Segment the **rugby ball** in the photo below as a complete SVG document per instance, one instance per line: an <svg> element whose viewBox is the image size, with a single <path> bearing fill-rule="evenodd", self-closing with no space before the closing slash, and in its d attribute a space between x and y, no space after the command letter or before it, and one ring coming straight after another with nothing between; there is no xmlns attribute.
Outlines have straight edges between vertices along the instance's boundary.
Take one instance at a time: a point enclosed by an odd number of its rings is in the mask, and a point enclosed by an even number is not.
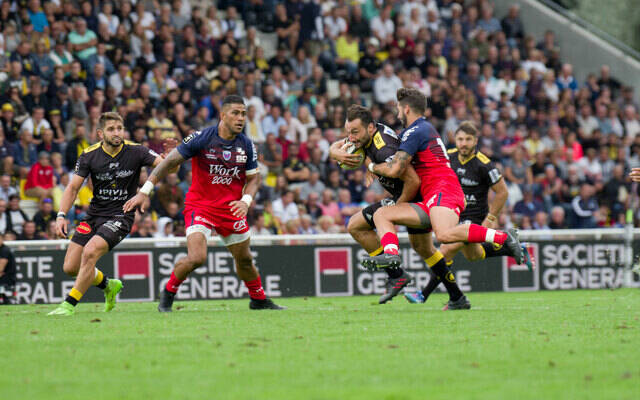
<svg viewBox="0 0 640 400"><path fill-rule="evenodd" d="M346 141L344 145L340 148L350 154L356 154L360 156L360 161L357 167L353 167L347 166L341 163L337 163L342 169L349 170L353 170L357 169L361 167L365 159L365 151L361 148L357 148L351 141Z"/></svg>

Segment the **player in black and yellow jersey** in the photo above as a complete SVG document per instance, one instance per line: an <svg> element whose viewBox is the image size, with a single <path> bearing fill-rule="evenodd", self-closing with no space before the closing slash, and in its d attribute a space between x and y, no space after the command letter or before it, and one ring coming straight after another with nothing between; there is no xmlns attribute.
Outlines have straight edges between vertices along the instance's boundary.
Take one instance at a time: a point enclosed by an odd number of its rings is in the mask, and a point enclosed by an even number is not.
<svg viewBox="0 0 640 400"><path fill-rule="evenodd" d="M57 232L60 237L67 237L67 221L66 216L86 178L90 176L93 187L93 196L86 219L77 226L66 253L63 268L65 272L71 276L76 276L75 284L63 303L48 315L73 315L77 304L92 284L102 289L105 295L105 311L111 311L115 305L115 298L122 288L122 283L116 279L109 279L95 266L99 259L129 234L134 220L135 211L123 213L122 208L125 202L136 194L141 170L145 166L157 166L163 158L148 148L124 139L124 127L122 117L116 113L109 112L101 115L97 131L101 141L85 149L77 161L74 174L62 197L60 211L57 216L56 225Z"/></svg>
<svg viewBox="0 0 640 400"><path fill-rule="evenodd" d="M362 148L369 159L376 163L383 163L393 158L400 144L400 140L394 131L385 125L374 122L371 112L367 108L353 104L347 111L347 120L345 126L348 137L332 144L330 150L331 158L351 168L361 164L360 156L356 154L349 154L341 148L348 142L352 142L357 148ZM392 197L370 205L349 219L348 230L352 236L371 256L375 256L383 252L380 242L374 230L375 226L373 219L374 213L380 208L397 203L422 201L418 192L420 181L413 167L408 166L403 176L399 178L390 178L378 176L379 182ZM425 236L430 235L430 230L419 227L408 227L410 243L417 253L421 255L430 268L435 267L437 276L450 277L444 281L452 299L461 299L466 300L455 281L448 267L442 263L435 266L438 260L432 260L426 255L430 254L427 248L428 241ZM413 280L412 276L399 267L384 267L388 275L387 292L380 298L379 303L383 304L390 300Z"/></svg>
<svg viewBox="0 0 640 400"><path fill-rule="evenodd" d="M455 140L456 148L448 150L451 167L456 173L461 184L466 199L466 207L460 216L461 223L472 223L495 229L498 217L507 200L508 190L500 171L487 156L477 150L478 130L471 121L463 121L455 132ZM440 250L449 264L460 250L468 261L482 260L487 257L506 256L513 256L506 246L495 247L489 243L460 243L442 244ZM410 294L405 294L405 298L412 303L423 303L441 282L439 277L432 275L430 282L421 292ZM527 265L532 269L532 263L529 255L523 245L523 252ZM489 205L488 200L489 189L495 193L493 201Z"/></svg>

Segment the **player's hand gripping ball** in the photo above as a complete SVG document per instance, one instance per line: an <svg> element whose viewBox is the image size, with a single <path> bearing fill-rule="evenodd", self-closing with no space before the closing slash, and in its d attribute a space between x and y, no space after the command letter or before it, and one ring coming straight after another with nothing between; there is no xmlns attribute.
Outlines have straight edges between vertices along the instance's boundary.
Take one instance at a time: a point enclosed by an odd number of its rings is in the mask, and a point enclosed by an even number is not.
<svg viewBox="0 0 640 400"><path fill-rule="evenodd" d="M352 142L346 141L344 145L340 148L350 154L354 154L359 156L359 162L355 165L351 166L343 163L339 163L339 166L343 169L349 170L353 170L357 169L361 167L365 159L365 154L363 148L357 148Z"/></svg>

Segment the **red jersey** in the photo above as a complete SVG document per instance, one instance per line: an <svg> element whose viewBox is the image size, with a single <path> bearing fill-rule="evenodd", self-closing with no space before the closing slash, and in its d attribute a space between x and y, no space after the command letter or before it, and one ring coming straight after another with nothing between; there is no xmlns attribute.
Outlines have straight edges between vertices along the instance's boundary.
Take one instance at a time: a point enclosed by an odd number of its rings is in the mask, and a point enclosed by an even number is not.
<svg viewBox="0 0 640 400"><path fill-rule="evenodd" d="M427 193L431 192L434 187L443 183L448 183L460 186L458 178L456 174L451 167L447 152L439 134L433 126L423 118L419 118L399 135L401 142L398 150L403 151L412 156L412 164L421 181L421 186L420 190L425 200Z"/></svg>
<svg viewBox="0 0 640 400"><path fill-rule="evenodd" d="M41 187L47 189L54 187L53 178L53 170L52 166L43 167L38 161L32 167L29 172L27 178L24 189L29 189L35 187Z"/></svg>
<svg viewBox="0 0 640 400"><path fill-rule="evenodd" d="M192 182L185 199L185 207L200 208L224 211L230 211L229 203L241 199L246 181L246 176L258 173L257 164L257 152L253 143L244 133L239 134L232 140L226 140L221 138L218 133L218 125L193 133L186 137L177 148L178 152L186 159L192 158Z"/></svg>

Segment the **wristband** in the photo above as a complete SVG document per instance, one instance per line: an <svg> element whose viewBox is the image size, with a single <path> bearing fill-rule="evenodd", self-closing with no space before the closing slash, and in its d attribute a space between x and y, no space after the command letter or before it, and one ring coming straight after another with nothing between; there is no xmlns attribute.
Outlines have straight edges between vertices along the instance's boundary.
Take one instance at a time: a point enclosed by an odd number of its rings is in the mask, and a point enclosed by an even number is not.
<svg viewBox="0 0 640 400"><path fill-rule="evenodd" d="M253 198L252 196L248 194L244 194L240 201L244 202L248 207L250 207L252 202Z"/></svg>
<svg viewBox="0 0 640 400"><path fill-rule="evenodd" d="M154 187L153 183L147 180L140 190L140 193L142 193L145 195L149 196Z"/></svg>
<svg viewBox="0 0 640 400"><path fill-rule="evenodd" d="M57 217L58 218L66 218L66 214L63 212L58 212Z"/></svg>
<svg viewBox="0 0 640 400"><path fill-rule="evenodd" d="M375 164L374 163L370 163L368 166L368 170L372 173L374 173L374 168Z"/></svg>
<svg viewBox="0 0 640 400"><path fill-rule="evenodd" d="M497 217L494 215L490 213L489 214L488 213L486 217L487 219L488 220L494 222L497 220Z"/></svg>

